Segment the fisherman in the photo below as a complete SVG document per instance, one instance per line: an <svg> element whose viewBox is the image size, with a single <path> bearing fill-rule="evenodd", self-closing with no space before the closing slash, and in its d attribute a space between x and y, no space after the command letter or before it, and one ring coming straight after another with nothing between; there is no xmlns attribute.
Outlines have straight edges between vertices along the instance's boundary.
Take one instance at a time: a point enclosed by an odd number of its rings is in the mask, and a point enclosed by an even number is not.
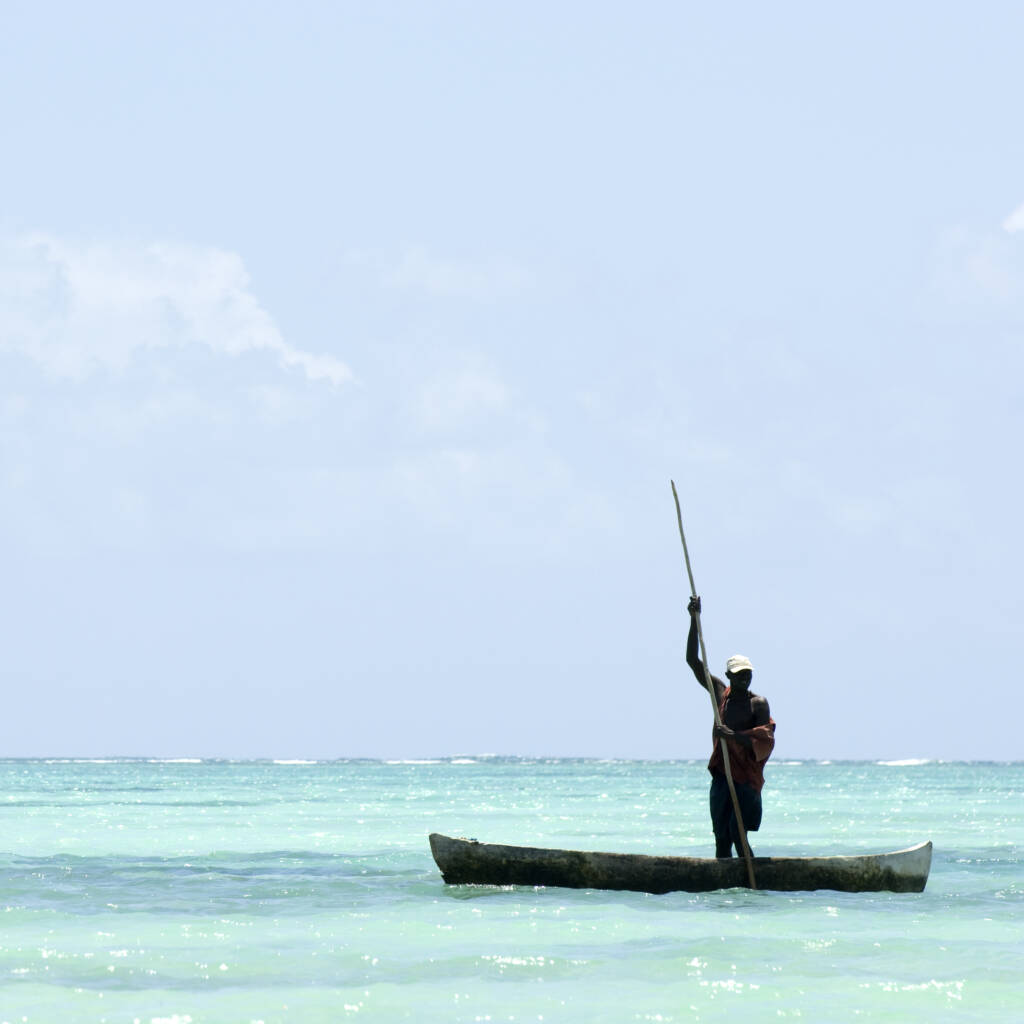
<svg viewBox="0 0 1024 1024"><path fill-rule="evenodd" d="M762 817L761 791L764 783L763 768L774 747L775 724L766 699L750 691L753 669L751 662L741 654L729 658L726 665L727 684L714 675L710 676L722 723L713 727L715 745L708 767L712 777L710 789L710 811L718 859L731 857L734 845L738 856L744 855L733 804L725 774L720 738L724 738L728 749L730 767L745 831L750 832L759 830ZM699 652L698 619L701 608L700 597L692 597L688 606L690 621L686 659L702 688L706 688L704 669Z"/></svg>

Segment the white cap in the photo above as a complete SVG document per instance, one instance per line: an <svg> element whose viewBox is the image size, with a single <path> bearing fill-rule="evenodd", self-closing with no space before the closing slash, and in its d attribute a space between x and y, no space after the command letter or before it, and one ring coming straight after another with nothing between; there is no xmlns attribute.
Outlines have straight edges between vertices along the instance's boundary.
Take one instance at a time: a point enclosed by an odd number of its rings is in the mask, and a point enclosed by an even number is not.
<svg viewBox="0 0 1024 1024"><path fill-rule="evenodd" d="M727 660L726 667L727 674L735 674L745 670L753 672L753 667L749 659L741 655L734 655Z"/></svg>

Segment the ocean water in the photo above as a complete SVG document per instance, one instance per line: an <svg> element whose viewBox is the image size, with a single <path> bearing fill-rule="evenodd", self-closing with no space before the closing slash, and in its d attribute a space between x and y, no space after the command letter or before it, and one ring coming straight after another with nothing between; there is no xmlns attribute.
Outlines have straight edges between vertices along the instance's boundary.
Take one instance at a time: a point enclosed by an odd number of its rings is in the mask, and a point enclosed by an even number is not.
<svg viewBox="0 0 1024 1024"><path fill-rule="evenodd" d="M706 808L708 778L702 761L654 762L457 757L433 761L221 762L31 760L0 762L0 1022L194 1024L252 1022L701 1021L795 1019L814 1021L1021 1021L1024 983L1024 764L772 762L767 773L764 825L751 839L759 855L808 855L889 851L930 839L936 844L931 875L923 894L772 893L741 890L669 895L444 885L428 851L431 830L514 844L707 856L713 853Z"/></svg>

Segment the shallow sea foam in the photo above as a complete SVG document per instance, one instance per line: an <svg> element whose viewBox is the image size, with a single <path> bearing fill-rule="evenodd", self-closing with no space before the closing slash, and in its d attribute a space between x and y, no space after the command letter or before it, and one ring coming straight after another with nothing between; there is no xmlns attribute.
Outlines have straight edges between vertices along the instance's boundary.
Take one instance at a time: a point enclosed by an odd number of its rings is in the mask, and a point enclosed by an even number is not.
<svg viewBox="0 0 1024 1024"><path fill-rule="evenodd" d="M1024 943L1024 764L778 762L768 766L763 830L751 838L758 855L800 855L893 850L930 838L936 844L931 876L924 894L769 893L744 891L665 895L526 888L445 887L431 859L425 836L432 830L518 844L706 856L712 854L704 763L457 757L402 761L232 762L185 759L0 761L0 911L0 1021L50 1022L429 1021L724 1021L740 1014L821 1021L887 1020L1016 1021Z"/></svg>

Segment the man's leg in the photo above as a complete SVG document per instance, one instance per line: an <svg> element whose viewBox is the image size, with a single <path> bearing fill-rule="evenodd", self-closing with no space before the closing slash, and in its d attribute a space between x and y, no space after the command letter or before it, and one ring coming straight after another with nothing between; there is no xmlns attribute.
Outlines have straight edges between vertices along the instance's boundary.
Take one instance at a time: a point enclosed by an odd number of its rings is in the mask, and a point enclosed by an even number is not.
<svg viewBox="0 0 1024 1024"><path fill-rule="evenodd" d="M751 785L744 783L736 783L735 787L745 830L748 834L759 829L762 817L762 809L761 794ZM731 843L735 845L738 857L744 855L740 833L732 807L730 797L730 805L729 834Z"/></svg>
<svg viewBox="0 0 1024 1024"><path fill-rule="evenodd" d="M732 843L731 832L734 825L734 818L728 784L724 776L712 776L710 792L710 812L715 840L716 858L728 858L732 856Z"/></svg>

